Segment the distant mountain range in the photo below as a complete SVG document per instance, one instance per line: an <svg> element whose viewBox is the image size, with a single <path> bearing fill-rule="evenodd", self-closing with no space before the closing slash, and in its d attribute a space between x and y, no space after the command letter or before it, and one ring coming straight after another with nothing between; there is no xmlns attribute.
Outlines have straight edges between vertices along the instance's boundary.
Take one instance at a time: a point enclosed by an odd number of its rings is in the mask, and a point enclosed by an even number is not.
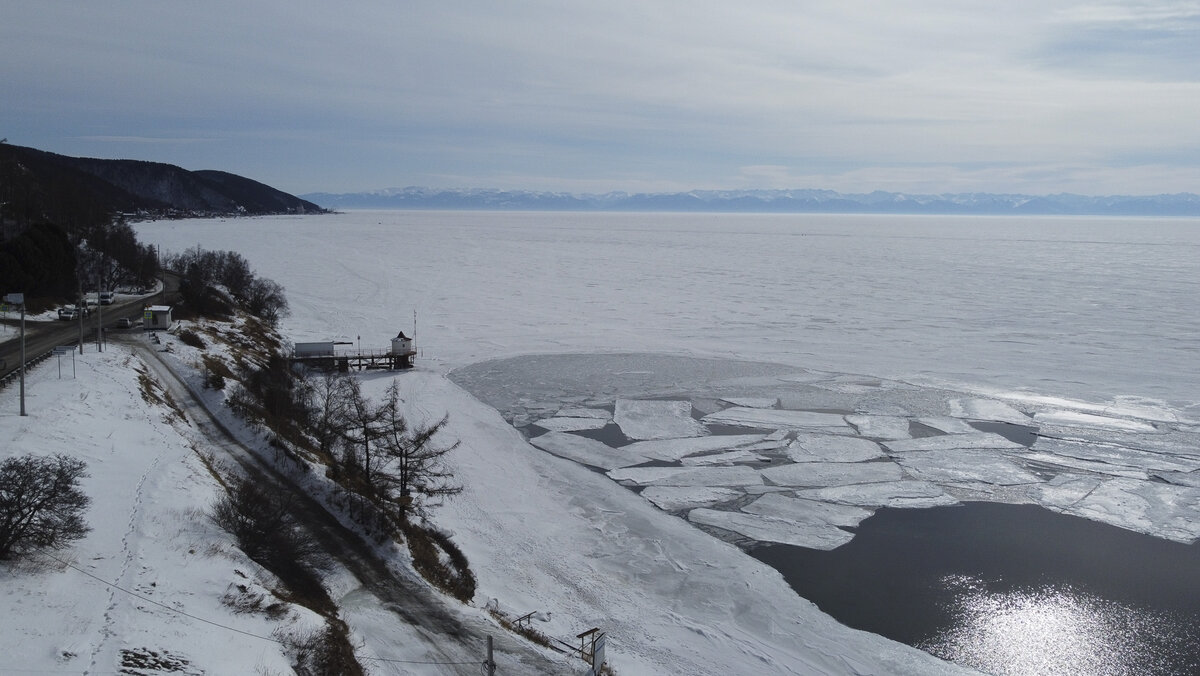
<svg viewBox="0 0 1200 676"><path fill-rule="evenodd" d="M189 171L174 165L153 162L70 157L0 142L0 217L9 222L48 220L67 227L80 220L95 220L105 214L132 214L138 217L173 217L219 215L251 215L323 212L318 205L241 176L221 171Z"/></svg>
<svg viewBox="0 0 1200 676"><path fill-rule="evenodd" d="M1200 196L1190 193L1143 196L1114 196L1094 197L1071 194L1041 195L966 193L932 195L885 192L850 194L815 189L700 191L677 193L635 193L578 194L524 191L482 190L449 190L410 187L370 192L348 193L312 193L301 196L328 209L414 209L713 212L943 214L1036 215L1193 216L1200 216Z"/></svg>

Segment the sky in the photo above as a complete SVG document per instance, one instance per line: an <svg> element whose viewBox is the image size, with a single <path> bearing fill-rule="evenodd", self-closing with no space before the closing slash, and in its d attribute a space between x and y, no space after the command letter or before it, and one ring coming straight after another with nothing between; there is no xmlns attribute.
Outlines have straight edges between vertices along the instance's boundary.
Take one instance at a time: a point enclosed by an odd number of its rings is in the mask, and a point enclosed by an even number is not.
<svg viewBox="0 0 1200 676"><path fill-rule="evenodd" d="M8 0L0 11L0 136L13 143L70 155L140 159L239 173L292 193L349 192L409 186L597 192L671 192L697 189L818 188L845 191L1078 193L1092 195L1200 192L1200 1L1091 2L1015 0L1003 3L920 0L905 3L773 0L609 0L603 3L554 0L329 3L312 0L189 3L135 0L116 3Z"/></svg>

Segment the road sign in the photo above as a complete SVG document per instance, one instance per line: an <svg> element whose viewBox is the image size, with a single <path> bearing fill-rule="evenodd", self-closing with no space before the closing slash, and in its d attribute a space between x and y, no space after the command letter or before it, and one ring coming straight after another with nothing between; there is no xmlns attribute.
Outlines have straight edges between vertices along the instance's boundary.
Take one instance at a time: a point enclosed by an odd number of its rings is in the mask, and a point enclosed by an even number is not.
<svg viewBox="0 0 1200 676"><path fill-rule="evenodd" d="M5 295L3 300L7 303L10 303L18 305L24 305L24 300L23 293L14 293Z"/></svg>
<svg viewBox="0 0 1200 676"><path fill-rule="evenodd" d="M74 351L75 347L74 345L66 345L62 346L57 346L53 348L53 353L56 355L61 355L71 353Z"/></svg>

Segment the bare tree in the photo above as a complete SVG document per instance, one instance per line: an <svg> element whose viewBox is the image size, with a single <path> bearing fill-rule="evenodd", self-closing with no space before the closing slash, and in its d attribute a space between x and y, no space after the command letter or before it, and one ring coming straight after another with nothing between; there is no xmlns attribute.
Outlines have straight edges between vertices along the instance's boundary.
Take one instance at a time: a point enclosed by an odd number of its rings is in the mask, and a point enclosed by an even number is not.
<svg viewBox="0 0 1200 676"><path fill-rule="evenodd" d="M357 382L345 374L330 370L314 375L310 372L306 377L303 385L305 401L308 411L308 428L317 443L318 452L327 457L333 457L335 446L344 433L348 424L349 402L354 390L357 386Z"/></svg>
<svg viewBox="0 0 1200 676"><path fill-rule="evenodd" d="M458 440L448 446L435 443L434 439L446 426L449 417L444 417L433 425L411 429L399 408L400 400L398 384L394 380L386 394L386 398L378 410L383 432L380 438L383 453L388 460L385 464L386 486L383 497L397 506L401 521L406 523L410 516L425 516L427 507L436 499L461 493L463 486L453 483L453 473L443 464L444 456L459 446Z"/></svg>
<svg viewBox="0 0 1200 676"><path fill-rule="evenodd" d="M0 559L7 559L41 547L58 548L83 537L91 530L81 516L91 500L79 488L79 481L87 476L85 462L62 454L50 456L27 455L9 458L0 463Z"/></svg>

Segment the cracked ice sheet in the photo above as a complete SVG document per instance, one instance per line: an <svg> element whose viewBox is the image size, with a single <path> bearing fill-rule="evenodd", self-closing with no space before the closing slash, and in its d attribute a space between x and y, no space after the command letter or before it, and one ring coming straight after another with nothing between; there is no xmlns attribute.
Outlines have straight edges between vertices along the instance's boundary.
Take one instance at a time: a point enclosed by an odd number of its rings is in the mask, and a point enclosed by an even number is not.
<svg viewBox="0 0 1200 676"><path fill-rule="evenodd" d="M795 462L815 462L819 461L840 462L858 462L886 457L879 444L863 438L828 435L809 432L799 432L795 440L788 448L788 456Z"/></svg>
<svg viewBox="0 0 1200 676"><path fill-rule="evenodd" d="M1064 510L1068 513L1158 537L1189 544L1200 538L1200 489L1166 484L1146 482L1120 478L1103 482L1079 501Z"/></svg>
<svg viewBox="0 0 1200 676"><path fill-rule="evenodd" d="M1085 497L1101 483L1100 478L1073 474L1061 474L1042 484L1030 486L1028 494L1041 506L1058 511L1065 511Z"/></svg>
<svg viewBox="0 0 1200 676"><path fill-rule="evenodd" d="M921 424L948 434L970 434L979 432L966 421L957 418L945 416L929 416L927 417L920 417L915 420Z"/></svg>
<svg viewBox="0 0 1200 676"><path fill-rule="evenodd" d="M778 397L774 398L740 397L724 397L720 400L738 407L770 409L776 406L779 402Z"/></svg>
<svg viewBox="0 0 1200 676"><path fill-rule="evenodd" d="M772 542L792 545L814 549L831 550L848 542L853 538L853 534L833 526L808 523L796 523L774 518L737 512L730 512L701 508L690 511L687 519L694 523L712 526L733 532L759 542Z"/></svg>
<svg viewBox="0 0 1200 676"><path fill-rule="evenodd" d="M1096 427L1123 431L1144 432L1155 432L1156 428L1151 424L1141 421L1116 418L1073 411L1050 411L1036 413L1034 417L1037 423L1060 425L1070 427Z"/></svg>
<svg viewBox="0 0 1200 676"><path fill-rule="evenodd" d="M954 482L979 482L1000 486L1040 483L1041 479L1010 461L1000 454L977 450L939 450L897 456L896 461L915 478L939 483Z"/></svg>
<svg viewBox="0 0 1200 676"><path fill-rule="evenodd" d="M612 414L603 409L587 408L576 407L574 408L564 408L558 411L556 417L585 418L596 418L608 421L612 420Z"/></svg>
<svg viewBox="0 0 1200 676"><path fill-rule="evenodd" d="M761 472L752 468L741 466L731 467L628 467L615 469L608 472L608 476L617 481L628 481L642 485L698 487L753 486L762 484Z"/></svg>
<svg viewBox="0 0 1200 676"><path fill-rule="evenodd" d="M884 462L842 463L822 462L797 463L766 468L761 471L763 477L778 485L801 487L824 487L840 485L895 481L902 478L901 467L890 461Z"/></svg>
<svg viewBox="0 0 1200 676"><path fill-rule="evenodd" d="M674 461L686 456L701 453L736 449L763 441L765 435L712 435L712 436L640 441L622 447L623 451L657 460Z"/></svg>
<svg viewBox="0 0 1200 676"><path fill-rule="evenodd" d="M614 420L620 427L622 432L630 439L641 440L689 437L697 437L707 435L709 431L699 422L691 417L692 405L690 401L667 400L644 400L618 399L615 408Z"/></svg>
<svg viewBox="0 0 1200 676"><path fill-rule="evenodd" d="M608 420L597 418L559 417L553 417L538 420L531 423L549 431L565 432L600 429L608 424Z"/></svg>
<svg viewBox="0 0 1200 676"><path fill-rule="evenodd" d="M1200 458L1134 449L1109 443L1076 441L1039 437L1032 446L1030 450L1061 456L1134 467L1150 471L1171 471L1190 472L1200 469Z"/></svg>
<svg viewBox="0 0 1200 676"><path fill-rule="evenodd" d="M897 440L911 438L909 418L897 416L877 416L857 414L846 416L846 420L857 429L860 436L888 440Z"/></svg>
<svg viewBox="0 0 1200 676"><path fill-rule="evenodd" d="M763 495L741 509L745 512L797 523L808 523L850 527L857 526L860 522L873 514L873 510L864 509L860 507L841 504L834 504L806 499L792 498L776 493Z"/></svg>
<svg viewBox="0 0 1200 676"><path fill-rule="evenodd" d="M998 434L983 432L974 432L966 434L952 434L912 439L885 441L883 445L894 453L926 452L971 449L1018 449L1025 450L1025 446L1009 440Z"/></svg>
<svg viewBox="0 0 1200 676"><path fill-rule="evenodd" d="M1034 452L1018 454L1027 461L1114 476L1137 479L1145 481L1150 478L1146 471L1132 467L1117 465L1104 462L1084 460L1067 456L1054 455L1049 453Z"/></svg>
<svg viewBox="0 0 1200 676"><path fill-rule="evenodd" d="M567 433L552 431L529 440L531 444L554 455L587 465L607 470L639 464L648 461L648 458L631 453L623 449L615 449L599 441Z"/></svg>
<svg viewBox="0 0 1200 676"><path fill-rule="evenodd" d="M768 458L748 450L735 450L722 453L697 455L685 457L681 461L684 466L732 465L738 463L766 462Z"/></svg>
<svg viewBox="0 0 1200 676"><path fill-rule="evenodd" d="M760 409L744 407L734 407L723 411L704 416L703 422L747 427L768 428L843 427L848 425L844 417L837 414L803 411L772 409Z"/></svg>
<svg viewBox="0 0 1200 676"><path fill-rule="evenodd" d="M665 486L650 486L641 491L641 496L665 511L674 511L708 506L733 500L743 495L742 491L729 488L715 487L687 487Z"/></svg>
<svg viewBox="0 0 1200 676"><path fill-rule="evenodd" d="M972 398L973 399L953 399L948 402L952 416L959 418L966 418L975 420L1004 422L1021 425L1031 425L1033 421L1031 417L1007 404L996 400Z"/></svg>
<svg viewBox="0 0 1200 676"><path fill-rule="evenodd" d="M924 508L957 504L958 500L945 492L937 485L926 481L908 480L847 485L796 491L797 496L811 499L867 507Z"/></svg>

